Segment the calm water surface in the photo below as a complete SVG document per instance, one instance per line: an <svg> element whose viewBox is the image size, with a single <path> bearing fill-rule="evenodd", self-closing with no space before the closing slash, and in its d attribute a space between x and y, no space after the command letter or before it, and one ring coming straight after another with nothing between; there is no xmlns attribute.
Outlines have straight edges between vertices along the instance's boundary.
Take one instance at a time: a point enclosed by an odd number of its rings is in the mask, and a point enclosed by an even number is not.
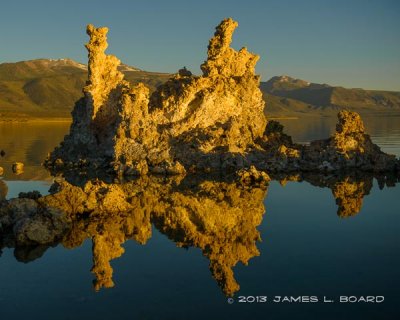
<svg viewBox="0 0 400 320"><path fill-rule="evenodd" d="M244 209L241 229L250 229L238 237L223 230L216 231L222 240L216 243L202 234L201 228L189 233L174 228L185 221L171 215L172 222L161 217L152 218L146 241L128 240L121 243L126 252L121 257L111 260L114 288L105 288L95 291L92 283L96 276L92 272L94 238L88 234L82 245L60 244L54 247L23 250L3 248L0 260L0 319L286 319L400 319L400 185L380 188L377 180L370 177L356 179L341 177L333 181L320 182L311 177L305 182L292 182L290 178L273 181L265 192L253 190L243 192L229 184L219 201L209 200L207 192L198 193L199 205L215 204L208 214L210 220L215 219L215 228L226 223L217 219L218 213L252 205L261 212L254 210L254 221ZM10 124L0 123L0 149L6 150L6 156L0 159L0 164L5 170L0 185L0 194L9 198L16 197L20 191L39 190L45 195L53 180L40 164L46 154L61 141L69 126L65 123L40 123ZM367 130L384 151L400 156L400 118L391 117L364 118ZM324 119L320 122L291 120L282 121L295 141L304 142L327 137L334 128L335 119ZM325 296L335 303L274 303L270 300L275 296L317 296L320 300ZM381 304L338 303L340 295L377 295L386 297ZM227 303L226 289L233 278L241 288L233 295L234 303ZM269 296L266 303L240 303L240 296ZM196 192L177 190L170 199L196 199ZM22 161L26 165L24 174L16 175L11 172L10 166L13 161ZM229 199L230 195L242 192L243 202L233 203ZM195 201L188 201L188 210L196 211ZM215 269L228 276L217 281ZM244 256L249 257L248 266L238 261ZM218 268L209 265L212 254ZM218 267L232 265L225 270Z"/></svg>
<svg viewBox="0 0 400 320"><path fill-rule="evenodd" d="M371 135L373 142L379 145L384 152L397 155L399 158L400 154L399 142L400 140L400 114L392 114L387 116L377 115L378 116L370 115L362 116L367 133ZM306 143L318 139L324 139L334 132L337 118L333 117L316 118L312 117L299 119L278 120L285 126L285 132L293 137L295 142Z"/></svg>

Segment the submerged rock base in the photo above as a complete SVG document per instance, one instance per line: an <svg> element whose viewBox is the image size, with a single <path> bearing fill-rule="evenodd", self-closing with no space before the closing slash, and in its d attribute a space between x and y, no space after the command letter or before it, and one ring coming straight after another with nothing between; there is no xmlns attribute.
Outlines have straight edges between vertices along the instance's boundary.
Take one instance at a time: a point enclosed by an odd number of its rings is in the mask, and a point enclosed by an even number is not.
<svg viewBox="0 0 400 320"><path fill-rule="evenodd" d="M396 171L400 170L400 162L395 156L384 153L377 145L372 142L371 138L365 131L360 115L354 112L343 110L338 113L338 120L335 133L327 139L313 141L308 145L293 144L291 138L283 133L283 127L277 123L271 121L267 126L267 131L262 144L264 151L255 153L249 155L255 158L254 162L258 168L271 172L303 171L304 172L325 172L348 171L356 170L377 172Z"/></svg>
<svg viewBox="0 0 400 320"><path fill-rule="evenodd" d="M68 168L87 168L113 172L120 175L143 175L149 172L159 174L182 174L188 172L233 171L253 165L259 169L270 171L304 170L309 171L331 171L355 168L363 170L382 171L398 170L399 164L395 157L385 154L374 144L366 133L359 115L353 112L343 111L339 113L339 121L335 135L326 140L312 142L310 146L293 145L291 138L283 134L281 126L275 122L268 123L264 114L264 102L259 88L260 78L255 72L255 66L259 57L243 48L237 51L230 47L233 33L238 24L233 19L225 19L217 27L208 47L208 59L200 66L204 75L196 76L184 68L150 95L150 90L143 83L133 86L123 79L123 74L118 69L120 62L116 57L106 54L108 29L88 25L87 30L90 40L87 46L89 61L88 83L83 90L84 96L76 104L72 113L73 119L69 135L49 156L44 164L56 171Z"/></svg>

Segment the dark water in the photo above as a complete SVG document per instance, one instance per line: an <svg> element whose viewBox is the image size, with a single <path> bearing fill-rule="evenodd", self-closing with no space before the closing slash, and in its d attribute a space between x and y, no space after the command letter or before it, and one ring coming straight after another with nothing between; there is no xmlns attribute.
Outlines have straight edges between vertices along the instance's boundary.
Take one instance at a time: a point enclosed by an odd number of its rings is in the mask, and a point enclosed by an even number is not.
<svg viewBox="0 0 400 320"><path fill-rule="evenodd" d="M74 226L74 233L55 247L21 249L3 248L0 260L0 319L297 319L400 319L400 313L400 190L399 185L382 177L331 177L324 180L318 177L303 177L299 183L297 177L277 177L266 190L257 189L243 190L228 182L207 181L196 191L188 187L171 191L156 183L146 188L138 203L145 217L147 208L155 208L156 213L147 219L131 220L127 217L104 221L85 221ZM7 155L0 163L6 170L0 185L7 198L15 197L20 191L40 190L44 195L53 181L39 165L42 158L57 144L68 129L68 124L43 124L30 127L1 124L0 149L6 149ZM126 250L120 257L111 260L113 288L93 289L101 283L101 273L91 273L91 268L103 258L108 261L107 241L101 246L93 233L100 228ZM375 123L371 120L364 120L374 140L381 143L385 150L400 155L399 122L392 119L381 119ZM298 142L324 137L333 129L331 120L304 127L294 120L287 120L285 126ZM316 296L320 301L326 296L333 303L273 303L274 296ZM383 303L339 303L339 296L385 296ZM25 172L17 176L7 169L12 161L26 162ZM233 303L229 305L226 294L236 283L241 287L233 296ZM135 236L128 236L125 229L134 224ZM267 302L250 302L258 296L260 301L267 295Z"/></svg>

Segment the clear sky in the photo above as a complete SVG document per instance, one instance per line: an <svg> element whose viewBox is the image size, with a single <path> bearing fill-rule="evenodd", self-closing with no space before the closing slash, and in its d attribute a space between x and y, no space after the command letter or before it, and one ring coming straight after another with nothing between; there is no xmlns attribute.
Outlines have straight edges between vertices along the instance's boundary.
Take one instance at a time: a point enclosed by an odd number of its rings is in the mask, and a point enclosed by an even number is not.
<svg viewBox="0 0 400 320"><path fill-rule="evenodd" d="M233 45L237 49L243 46L260 55L257 71L264 81L275 75L284 74L314 82L336 85L400 91L400 1L396 0L314 0L271 1L263 0L164 0L125 0L71 0L33 1L12 0L0 2L0 62L11 62L39 58L69 58L86 63L87 56L83 44L87 42L85 28L88 23L110 27L108 52L114 54L125 63L150 71L175 72L184 65L195 73L200 73L199 65L206 59L206 47L216 25L225 17L232 17L240 23L235 33Z"/></svg>

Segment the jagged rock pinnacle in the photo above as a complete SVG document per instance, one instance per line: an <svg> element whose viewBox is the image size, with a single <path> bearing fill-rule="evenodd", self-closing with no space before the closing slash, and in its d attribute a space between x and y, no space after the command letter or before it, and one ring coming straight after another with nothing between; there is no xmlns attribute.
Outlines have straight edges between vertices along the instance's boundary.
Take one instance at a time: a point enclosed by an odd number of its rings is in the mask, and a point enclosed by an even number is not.
<svg viewBox="0 0 400 320"><path fill-rule="evenodd" d="M259 88L260 78L255 72L255 66L259 57L243 48L237 51L230 47L233 33L238 24L232 18L222 20L208 44L208 58L201 66L203 76L195 76L183 68L150 95L149 89L142 83L132 86L123 79L123 74L118 69L120 62L116 57L106 54L108 28L99 28L89 25L86 29L90 39L87 45L89 64L88 80L84 92L84 97L77 102L73 111L73 123L69 134L58 148L48 157L47 164L52 168L82 166L99 168L119 174L132 175L142 175L149 172L161 174L181 174L187 172L207 172L219 170L238 170L253 165L258 169L273 171L300 170L332 171L353 168L378 171L395 170L400 167L396 158L381 151L364 131L364 127L358 114L345 111L340 112L337 132L329 139L312 143L308 146L295 145L273 122L268 128L264 110L264 100Z"/></svg>
<svg viewBox="0 0 400 320"><path fill-rule="evenodd" d="M85 163L94 163L112 167L117 171L133 174L142 174L151 171L161 173L182 173L194 165L197 170L207 170L220 168L222 163L220 158L233 152L243 154L264 134L266 119L263 112L264 104L259 86L259 77L253 73L258 56L250 53L244 48L239 51L230 48L232 34L238 23L230 19L225 19L217 28L215 35L210 41L208 52L208 60L202 65L204 76L195 76L188 72L181 71L160 87L150 97L148 88L143 84L132 87L123 78L123 74L117 70L120 62L116 57L104 54L107 47L107 28L96 28L90 24L86 29L90 38L87 48L89 61L89 76L87 85L84 89L85 97L77 103L73 112L73 123L70 134L61 147L55 150L51 157L55 160L59 158L64 162L75 163L85 159Z"/></svg>
<svg viewBox="0 0 400 320"><path fill-rule="evenodd" d="M115 89L125 76L117 69L120 64L120 60L112 55L106 55L105 52L108 46L107 39L108 28L104 27L96 28L90 24L87 27L87 33L90 38L89 42L85 45L88 51L88 78L87 85L84 89L85 94L87 95L91 104L91 119L95 117L98 110L107 98L111 90Z"/></svg>
<svg viewBox="0 0 400 320"><path fill-rule="evenodd" d="M203 64L201 66L204 76L222 75L229 76L243 76L245 73L254 74L254 68L260 56L249 53L245 47L238 52L231 48L230 45L232 41L232 34L239 24L231 18L226 18L216 27L216 31L213 38L210 39L208 50L208 60Z"/></svg>

